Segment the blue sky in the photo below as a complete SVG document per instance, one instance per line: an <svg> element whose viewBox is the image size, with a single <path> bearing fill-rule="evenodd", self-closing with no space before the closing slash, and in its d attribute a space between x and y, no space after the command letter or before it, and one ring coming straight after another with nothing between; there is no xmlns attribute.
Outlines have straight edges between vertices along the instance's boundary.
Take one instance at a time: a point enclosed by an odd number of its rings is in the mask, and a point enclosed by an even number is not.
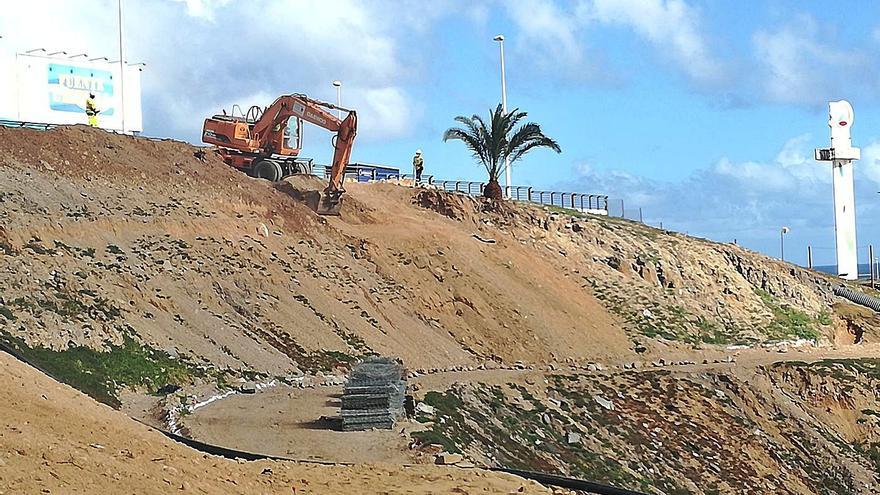
<svg viewBox="0 0 880 495"><path fill-rule="evenodd" d="M859 246L880 241L874 217L880 212L880 104L876 89L880 80L880 6L872 2L846 3L787 1L654 0L384 1L328 0L322 1L126 0L128 58L149 64L143 75L146 134L198 140L202 118L234 103L267 105L278 94L302 91L320 99L335 100L334 79L343 80L343 103L359 110L361 129L353 159L406 167L415 148L424 150L428 173L442 177L480 180L482 171L459 142L443 143L440 136L458 114L485 113L500 100L498 46L491 37L504 33L509 106L523 109L562 145L563 154L535 150L513 169L515 184L607 194L624 202L631 217L640 206L647 222L724 242L734 240L748 247L778 256L779 228L788 225L787 258L804 263L807 243L823 249L834 245L830 166L812 161L812 149L828 145L827 101L846 98L855 106L854 145L863 148L863 160L856 163ZM0 21L0 54L40 47L102 54L115 52L115 0L72 2L35 0L10 3ZM329 134L310 127L304 154L325 163L330 155ZM834 250L816 249L816 263L833 263Z"/></svg>

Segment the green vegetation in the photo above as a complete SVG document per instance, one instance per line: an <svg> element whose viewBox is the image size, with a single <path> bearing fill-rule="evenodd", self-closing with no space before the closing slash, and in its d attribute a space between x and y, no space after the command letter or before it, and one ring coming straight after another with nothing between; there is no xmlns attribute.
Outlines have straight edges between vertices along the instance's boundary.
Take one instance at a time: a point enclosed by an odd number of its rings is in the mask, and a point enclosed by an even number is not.
<svg viewBox="0 0 880 495"><path fill-rule="evenodd" d="M200 373L179 360L174 360L166 353L142 345L126 335L121 346L110 345L107 351L102 352L83 346L74 346L62 351L57 351L42 347L30 347L22 339L3 331L0 335L0 342L14 349L26 360L56 379L82 391L96 400L118 409L120 404L117 394L122 387L146 387L153 391L169 384L183 384Z"/></svg>
<svg viewBox="0 0 880 495"><path fill-rule="evenodd" d="M111 321L121 316L121 311L106 298L98 297L96 293L86 290L82 290L78 293L56 291L52 292L50 297L43 296L41 299L20 297L10 301L10 305L29 311L36 316L43 312L51 312L69 319L78 319L85 316L105 321ZM77 297L83 295L93 298L91 302Z"/></svg>
<svg viewBox="0 0 880 495"><path fill-rule="evenodd" d="M771 340L783 340L787 338L794 337L817 341L820 335L818 326L830 324L830 316L823 312L815 319L804 312L778 302L774 297L764 290L755 288L755 293L760 297L762 301L773 313L773 320L762 331Z"/></svg>
<svg viewBox="0 0 880 495"><path fill-rule="evenodd" d="M6 320L10 321L14 321L17 319L16 318L11 310L5 306L1 304L0 305L0 316L3 316Z"/></svg>
<svg viewBox="0 0 880 495"><path fill-rule="evenodd" d="M124 251L119 247L113 244L110 244L106 246L105 250L110 253L112 254L119 255L124 255Z"/></svg>

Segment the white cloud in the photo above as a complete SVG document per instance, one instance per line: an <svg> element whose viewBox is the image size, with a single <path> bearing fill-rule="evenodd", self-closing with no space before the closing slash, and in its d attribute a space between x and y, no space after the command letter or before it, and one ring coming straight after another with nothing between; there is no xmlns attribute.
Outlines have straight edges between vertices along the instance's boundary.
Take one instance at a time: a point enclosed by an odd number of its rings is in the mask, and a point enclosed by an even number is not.
<svg viewBox="0 0 880 495"><path fill-rule="evenodd" d="M578 38L578 31L580 27L571 13L563 11L553 0L520 0L506 4L511 17L519 28L520 37L517 41L517 47L525 52L536 56L535 60L538 64L545 63L547 68L554 67L558 70L562 68L581 65L583 58L582 42Z"/></svg>
<svg viewBox="0 0 880 495"><path fill-rule="evenodd" d="M877 185L880 185L880 140L875 140L868 145L862 148L862 160L855 162L856 174L860 172L867 178L872 181Z"/></svg>
<svg viewBox="0 0 880 495"><path fill-rule="evenodd" d="M189 16L201 18L210 21L214 21L214 12L216 8L226 6L231 0L173 0L175 1L184 3L186 5L187 13Z"/></svg>
<svg viewBox="0 0 880 495"><path fill-rule="evenodd" d="M713 169L714 173L731 178L748 186L751 193L762 194L770 192L789 191L810 188L819 183L825 184L830 182L830 174L825 164L814 161L812 153L811 140L811 135L806 134L789 139L785 142L773 161L766 163L751 161L739 163L732 163L728 158L722 158Z"/></svg>
<svg viewBox="0 0 880 495"><path fill-rule="evenodd" d="M820 31L817 22L811 17L801 14L795 21L774 31L758 31L753 35L756 63L760 67L758 85L764 88L765 95L769 100L787 103L802 103L815 104L840 97L842 89L851 92L866 83L871 84L870 68L872 64L861 51L839 49L826 39L821 38L826 31Z"/></svg>
<svg viewBox="0 0 880 495"><path fill-rule="evenodd" d="M597 22L605 24L615 24L629 27L656 47L661 53L667 53L689 77L701 82L716 82L723 76L723 65L712 56L700 26L700 18L696 10L682 0L583 0L578 7L578 17L587 22Z"/></svg>

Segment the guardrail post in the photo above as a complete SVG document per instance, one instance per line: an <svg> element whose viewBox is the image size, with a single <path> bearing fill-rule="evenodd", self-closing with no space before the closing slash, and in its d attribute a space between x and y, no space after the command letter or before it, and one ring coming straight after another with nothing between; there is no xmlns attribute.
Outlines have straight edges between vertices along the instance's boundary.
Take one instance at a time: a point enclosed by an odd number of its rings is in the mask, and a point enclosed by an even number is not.
<svg viewBox="0 0 880 495"><path fill-rule="evenodd" d="M528 202L532 202L532 187L528 187L527 190L527 200Z"/></svg>
<svg viewBox="0 0 880 495"><path fill-rule="evenodd" d="M550 193L550 205L554 205L554 199L555 193L556 192L552 191Z"/></svg>
<svg viewBox="0 0 880 495"><path fill-rule="evenodd" d="M459 192L459 187L460 181L455 181L455 192Z"/></svg>

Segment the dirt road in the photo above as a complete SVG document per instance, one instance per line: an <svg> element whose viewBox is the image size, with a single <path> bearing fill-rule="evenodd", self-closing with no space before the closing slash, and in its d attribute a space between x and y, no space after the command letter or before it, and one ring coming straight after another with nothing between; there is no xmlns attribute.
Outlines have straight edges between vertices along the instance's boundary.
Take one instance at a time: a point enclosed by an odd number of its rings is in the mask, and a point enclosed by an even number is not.
<svg viewBox="0 0 880 495"><path fill-rule="evenodd" d="M4 400L0 402L0 494L59 493L63 494L122 493L157 494L179 493L232 494L328 494L349 495L355 493L422 494L457 493L550 493L542 487L512 476L436 466L399 467L387 464L368 464L356 466L324 466L279 462L237 462L199 453L176 443L70 388L57 383L5 354L0 352L0 382L4 391Z"/></svg>

